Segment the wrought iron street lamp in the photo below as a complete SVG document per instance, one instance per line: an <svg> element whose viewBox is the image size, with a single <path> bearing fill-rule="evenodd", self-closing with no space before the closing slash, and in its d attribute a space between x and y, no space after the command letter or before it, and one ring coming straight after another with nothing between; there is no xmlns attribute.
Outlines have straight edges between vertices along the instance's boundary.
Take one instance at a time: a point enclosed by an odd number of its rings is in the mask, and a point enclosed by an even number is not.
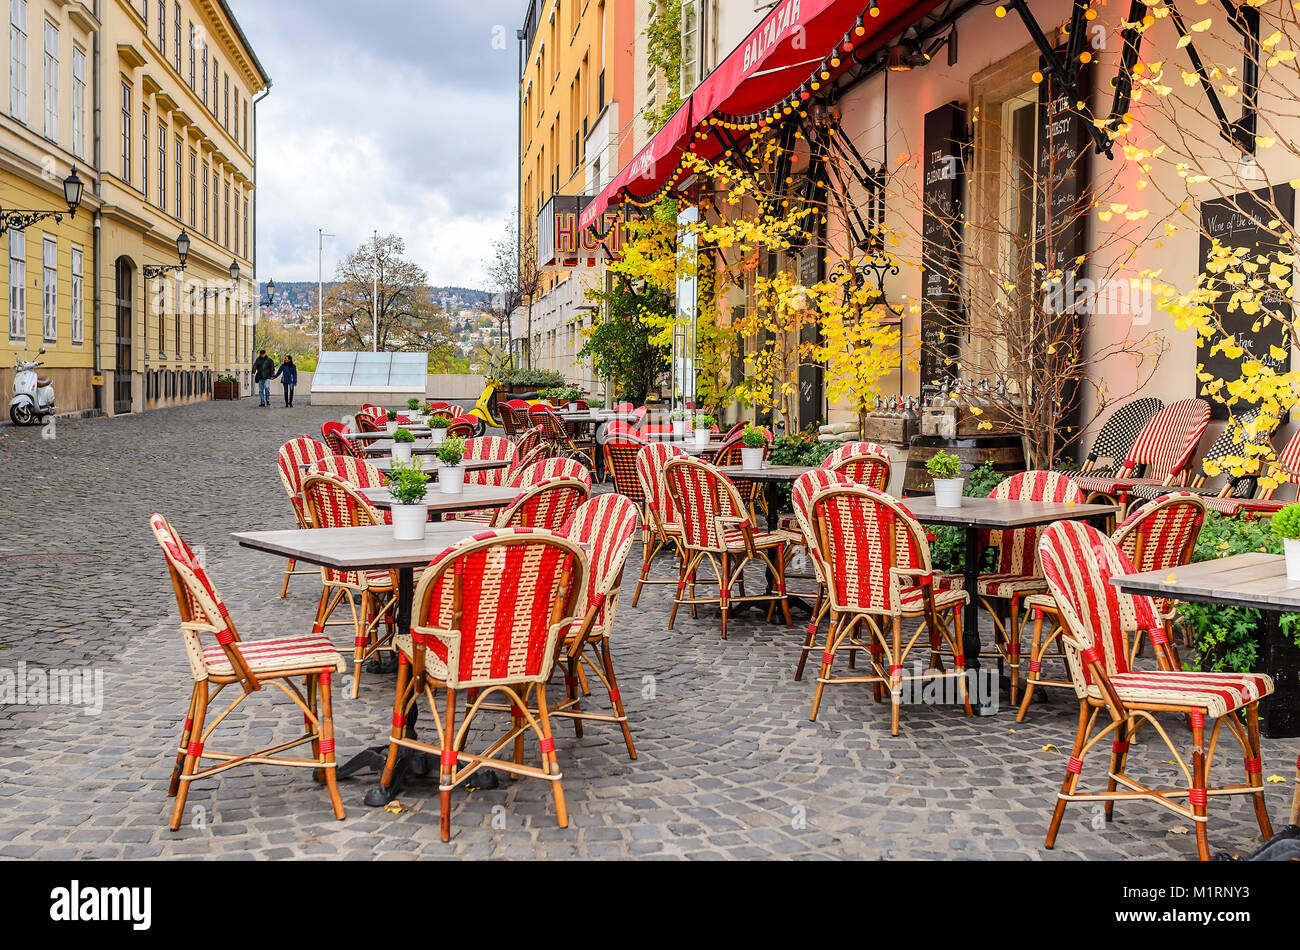
<svg viewBox="0 0 1300 950"><path fill-rule="evenodd" d="M53 217L56 222L61 222L65 212L61 210L46 210L40 211L16 209L7 210L0 208L0 235L11 230L22 230L42 220ZM69 176L63 182L65 200L67 204L67 214L74 219L84 192L84 184L78 176L74 165Z"/></svg>
<svg viewBox="0 0 1300 950"><path fill-rule="evenodd" d="M143 273L145 280L155 280L171 272L181 272L185 270L191 243L191 239L183 229L176 242L177 251L180 263L175 265L144 265Z"/></svg>

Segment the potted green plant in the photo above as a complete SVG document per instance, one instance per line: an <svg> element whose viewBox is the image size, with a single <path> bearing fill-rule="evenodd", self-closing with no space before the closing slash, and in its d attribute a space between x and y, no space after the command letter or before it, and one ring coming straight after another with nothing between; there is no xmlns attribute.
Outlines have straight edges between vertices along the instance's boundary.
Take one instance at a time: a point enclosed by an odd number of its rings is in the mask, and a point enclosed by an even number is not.
<svg viewBox="0 0 1300 950"><path fill-rule="evenodd" d="M231 375L222 375L215 380L213 391L213 400L235 400L239 398L239 380Z"/></svg>
<svg viewBox="0 0 1300 950"><path fill-rule="evenodd" d="M578 402L582 394L582 389L575 387L567 387L562 390L563 394L562 398L567 402L567 407L570 412L576 412L580 410Z"/></svg>
<svg viewBox="0 0 1300 950"><path fill-rule="evenodd" d="M1282 539L1287 571L1288 580L1300 580L1300 503L1285 506L1271 518L1271 527L1274 535Z"/></svg>
<svg viewBox="0 0 1300 950"><path fill-rule="evenodd" d="M425 501L429 476L423 470L419 459L406 462L394 462L389 475L388 488L393 497L392 520L395 540L423 540L428 516L427 505Z"/></svg>
<svg viewBox="0 0 1300 950"><path fill-rule="evenodd" d="M405 428L398 428L393 436L394 443L392 457L395 461L403 461L408 462L412 459L413 451L414 435Z"/></svg>
<svg viewBox="0 0 1300 950"><path fill-rule="evenodd" d="M453 420L447 416L441 413L436 413L427 420L431 431L431 437L433 445L440 445L445 438L447 429L452 425Z"/></svg>
<svg viewBox="0 0 1300 950"><path fill-rule="evenodd" d="M926 462L926 467L934 482L935 506L941 508L961 508L965 478L960 477L961 462L957 456L944 450L940 450Z"/></svg>
<svg viewBox="0 0 1300 950"><path fill-rule="evenodd" d="M703 449L708 447L716 420L710 415L701 413L694 416L693 422L695 443L698 448Z"/></svg>
<svg viewBox="0 0 1300 950"><path fill-rule="evenodd" d="M443 439L436 452L440 463L439 474L439 486L442 494L458 494L463 493L465 470L462 464L466 439L456 437Z"/></svg>
<svg viewBox="0 0 1300 950"><path fill-rule="evenodd" d="M768 445L767 433L765 429L748 424L741 434L742 447L741 451L742 459L742 468L747 471L757 471L763 468L764 455Z"/></svg>
<svg viewBox="0 0 1300 950"><path fill-rule="evenodd" d="M672 429L674 437L684 437L686 429L686 424L690 414L685 408L679 408L671 411L669 418L672 425Z"/></svg>
<svg viewBox="0 0 1300 950"><path fill-rule="evenodd" d="M395 432L398 427L397 418L397 412L394 410L387 410L387 419L386 428L388 433L391 434Z"/></svg>
<svg viewBox="0 0 1300 950"><path fill-rule="evenodd" d="M420 407L421 401L418 397L413 397L408 400L407 407L409 411L413 413L418 411Z"/></svg>

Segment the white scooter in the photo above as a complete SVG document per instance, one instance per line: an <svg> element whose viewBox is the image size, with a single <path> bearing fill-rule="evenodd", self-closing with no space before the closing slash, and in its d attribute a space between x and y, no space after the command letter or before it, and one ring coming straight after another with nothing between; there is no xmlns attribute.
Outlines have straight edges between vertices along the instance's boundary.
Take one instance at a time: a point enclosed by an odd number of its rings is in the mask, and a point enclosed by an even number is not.
<svg viewBox="0 0 1300 950"><path fill-rule="evenodd" d="M39 424L44 417L53 415L55 411L55 394L52 380L38 376L38 368L42 365L39 361L27 361L21 358L16 358L12 397L9 414L13 423L18 426L31 426ZM46 352L43 347L36 355L41 356Z"/></svg>

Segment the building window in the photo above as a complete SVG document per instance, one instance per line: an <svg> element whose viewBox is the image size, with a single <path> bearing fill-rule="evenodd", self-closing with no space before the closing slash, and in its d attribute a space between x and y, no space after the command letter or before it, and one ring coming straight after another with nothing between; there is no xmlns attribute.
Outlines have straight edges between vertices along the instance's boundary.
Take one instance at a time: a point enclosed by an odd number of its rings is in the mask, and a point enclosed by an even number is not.
<svg viewBox="0 0 1300 950"><path fill-rule="evenodd" d="M223 126L228 132L230 129L230 93L229 72L223 78Z"/></svg>
<svg viewBox="0 0 1300 950"><path fill-rule="evenodd" d="M183 203L182 199L183 179L183 144L180 137L175 137L174 142L174 172L175 194L175 218L181 222L183 215Z"/></svg>
<svg viewBox="0 0 1300 950"><path fill-rule="evenodd" d="M150 152L149 145L150 123L150 113L148 108L143 108L142 112L141 163L141 185L140 190L142 195L148 200Z"/></svg>
<svg viewBox="0 0 1300 950"><path fill-rule="evenodd" d="M71 249L71 339L74 344L84 344L84 252L80 246L73 245Z"/></svg>
<svg viewBox="0 0 1300 950"><path fill-rule="evenodd" d="M158 126L157 151L158 195L158 207L165 212L167 207L166 166L166 153L167 127L161 121Z"/></svg>
<svg viewBox="0 0 1300 950"><path fill-rule="evenodd" d="M164 282L160 279L155 282L155 297L158 326L158 356L161 360L166 358L166 333L165 320L166 292Z"/></svg>
<svg viewBox="0 0 1300 950"><path fill-rule="evenodd" d="M189 154L189 227L194 228L196 224L197 190L197 155L192 149Z"/></svg>
<svg viewBox="0 0 1300 950"><path fill-rule="evenodd" d="M222 226L223 230L223 247L229 249L231 241L230 228L230 187L228 181L224 185L224 205Z"/></svg>
<svg viewBox="0 0 1300 950"><path fill-rule="evenodd" d="M208 52L207 43L202 43L201 48L201 99L206 107L208 100Z"/></svg>
<svg viewBox="0 0 1300 950"><path fill-rule="evenodd" d="M209 176L210 172L208 164L204 164L202 170L202 224L201 233L206 237L209 233Z"/></svg>
<svg viewBox="0 0 1300 950"><path fill-rule="evenodd" d="M189 47L188 51L189 71L189 84L192 90L197 88L197 57L196 46L197 44L194 24L191 21L188 25L189 29Z"/></svg>
<svg viewBox="0 0 1300 950"><path fill-rule="evenodd" d="M215 119L217 115L217 109L216 105L220 87L219 76L220 73L219 64L214 54L212 66L212 97L209 103L205 99L205 105L208 105Z"/></svg>
<svg viewBox="0 0 1300 950"><path fill-rule="evenodd" d="M48 139L58 140L58 85L59 79L58 40L59 36L57 26L46 19L44 27L44 134Z"/></svg>
<svg viewBox="0 0 1300 950"><path fill-rule="evenodd" d="M10 111L14 118L25 124L27 111L27 34L26 30L27 8L27 0L11 0L10 88Z"/></svg>
<svg viewBox="0 0 1300 950"><path fill-rule="evenodd" d="M42 277L43 299L43 339L47 342L57 342L58 336L57 262L57 239L46 234L43 239L43 260Z"/></svg>
<svg viewBox="0 0 1300 950"><path fill-rule="evenodd" d="M25 231L9 230L9 335L11 339L23 341L26 337L26 279L25 275L26 259Z"/></svg>
<svg viewBox="0 0 1300 950"><path fill-rule="evenodd" d="M249 202L246 197L243 202L244 207L243 222L243 252L246 259L252 259L252 250L249 241L249 233L250 229L249 216Z"/></svg>
<svg viewBox="0 0 1300 950"><path fill-rule="evenodd" d="M181 337L182 329L182 281L178 278L173 281L173 296L175 324L175 359L181 359L182 341Z"/></svg>
<svg viewBox="0 0 1300 950"><path fill-rule="evenodd" d="M242 133L243 135L243 147L246 152L248 151L249 112L251 108L251 102L247 102L244 108Z"/></svg>
<svg viewBox="0 0 1300 950"><path fill-rule="evenodd" d="M124 80L121 84L121 170L122 180L126 183L131 183L131 151L132 93L131 86Z"/></svg>
<svg viewBox="0 0 1300 950"><path fill-rule="evenodd" d="M212 239L217 242L220 236L219 205L219 174L218 170L214 168L212 178L212 213L213 217L212 230Z"/></svg>
<svg viewBox="0 0 1300 950"><path fill-rule="evenodd" d="M240 255L240 237L241 233L240 222L240 210L239 206L240 200L237 192L234 199L233 214L234 212L234 234L233 243L236 256Z"/></svg>
<svg viewBox="0 0 1300 950"><path fill-rule="evenodd" d="M156 38L156 46L165 59L166 53L166 42L165 38L166 24L166 0L158 0L157 7Z"/></svg>
<svg viewBox="0 0 1300 950"><path fill-rule="evenodd" d="M196 337L195 317L196 313L195 298L195 290L192 286L189 291L188 304L189 314L189 340L190 360L195 359L196 349L195 345Z"/></svg>
<svg viewBox="0 0 1300 950"><path fill-rule="evenodd" d="M181 74L182 56L181 50L182 34L182 22L181 7L179 2L175 2L173 8L174 12L173 23L173 38L174 42L173 59L174 66L177 74Z"/></svg>
<svg viewBox="0 0 1300 950"><path fill-rule="evenodd" d="M72 147L74 154L81 158L85 158L86 118L86 59L84 51L74 46L73 57Z"/></svg>

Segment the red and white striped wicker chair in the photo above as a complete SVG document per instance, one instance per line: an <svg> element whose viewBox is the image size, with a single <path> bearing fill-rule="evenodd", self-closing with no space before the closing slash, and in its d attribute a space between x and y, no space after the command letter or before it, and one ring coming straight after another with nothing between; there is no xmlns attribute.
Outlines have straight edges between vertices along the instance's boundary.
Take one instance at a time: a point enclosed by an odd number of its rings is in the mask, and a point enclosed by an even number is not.
<svg viewBox="0 0 1300 950"><path fill-rule="evenodd" d="M521 422L519 416L514 409L507 403L498 406L498 411L506 437L514 439L527 425Z"/></svg>
<svg viewBox="0 0 1300 950"><path fill-rule="evenodd" d="M352 617L354 655L352 698L358 698L363 664L381 649L390 649L395 627L395 614L397 598L397 576L395 570L345 571L321 567L323 587L312 634L321 634L340 603L346 600ZM383 516L348 483L329 475L311 474L304 480L303 494L313 528L361 527L386 524ZM387 627L385 636L378 635L378 627L382 623Z"/></svg>
<svg viewBox="0 0 1300 950"><path fill-rule="evenodd" d="M1146 425L1131 447L1116 477L1087 474L1074 475L1074 480L1090 501L1101 499L1120 504L1126 503L1127 486L1133 483L1133 478L1151 479L1166 487L1185 482L1189 475L1188 468L1196 448L1209 423L1211 409L1207 401L1200 399L1185 399L1165 406Z"/></svg>
<svg viewBox="0 0 1300 950"><path fill-rule="evenodd" d="M493 522L494 528L508 528L512 527L539 528L555 531L560 530L588 498L591 485L575 478L555 477L545 479L530 487L507 507L500 510Z"/></svg>
<svg viewBox="0 0 1300 950"><path fill-rule="evenodd" d="M1249 499L1255 494L1259 461L1263 454L1271 452L1270 441L1276 427L1257 423L1258 411L1251 410L1234 419L1230 419L1219 436L1204 454L1197 472L1184 491L1189 491L1206 498L1219 497ZM1151 479L1130 479L1127 495L1133 504L1151 501L1166 493L1169 489ZM1206 487L1207 483L1220 474L1224 476L1223 484L1216 488ZM1246 459L1249 455L1250 461L1233 463L1233 468L1228 468L1228 459ZM1248 439L1254 444L1249 449L1244 444Z"/></svg>
<svg viewBox="0 0 1300 950"><path fill-rule="evenodd" d="M869 486L888 494L892 471L892 466L888 450L881 445L871 442L852 442L839 447L822 461L820 469L841 473L855 483ZM801 535L801 528L793 512L781 515L779 529Z"/></svg>
<svg viewBox="0 0 1300 950"><path fill-rule="evenodd" d="M607 440L602 447L605 461L605 471L611 475L616 492L629 498L639 505L644 504L645 496L637 472L636 461L639 454L647 443L636 436L618 436Z"/></svg>
<svg viewBox="0 0 1300 950"><path fill-rule="evenodd" d="M401 746L440 758L440 821L442 841L450 840L450 793L455 786L483 767L551 781L559 826L566 827L568 822L545 691L561 639L580 617L588 561L579 544L538 528L489 531L458 544L429 564L415 592L411 635L398 636L399 664L389 753L381 781L390 786ZM479 755L465 749L467 735L487 697L499 692L513 711L511 729ZM422 697L428 697L434 740L425 742L406 737L406 722ZM523 740L530 732L539 741L541 767L523 765ZM493 757L514 741L514 761ZM467 708L458 719L458 697L467 692ZM444 692L442 709L437 701L439 689Z"/></svg>
<svg viewBox="0 0 1300 950"><path fill-rule="evenodd" d="M996 562L992 572L980 575L976 597L993 620L994 640L992 649L979 655L997 660L1000 672L1008 672L1010 680L1010 703L1019 704L1020 659L1023 628L1029 614L1022 607L1022 600L1033 594L1046 592L1046 585L1037 556L1037 542L1042 527L1026 527L1005 531L995 530L981 533L980 551L990 546L997 549ZM1056 472L1037 470L1017 474L997 485L988 497L1001 500L1049 501L1068 504L1084 502L1084 494L1069 476ZM964 577L957 575L943 575L936 580L944 588L964 586Z"/></svg>
<svg viewBox="0 0 1300 950"><path fill-rule="evenodd" d="M1257 710L1258 701L1274 692L1273 681L1264 674L1178 671L1153 600L1122 593L1109 580L1135 568L1111 540L1090 526L1073 521L1056 523L1044 530L1039 547L1043 569L1066 630L1063 639L1071 675L1080 704L1077 731L1044 846L1053 848L1068 801L1104 801L1106 819L1110 821L1115 800L1149 800L1192 822L1201 860L1210 859L1206 827L1209 796L1251 795L1263 840L1273 835L1262 791L1262 769ZM1160 738L1187 779L1187 788L1151 788L1128 775L1126 766L1132 730L1145 720ZM1226 727L1243 749L1246 783L1209 788L1208 774L1222 726ZM1106 792L1078 792L1078 785L1087 755L1113 731ZM1162 669L1146 672L1131 671L1124 647L1125 633L1146 629ZM1192 741L1190 765L1156 715L1162 712L1178 714L1191 723ZM1206 719L1215 721L1206 739ZM1187 806L1175 801L1186 797Z"/></svg>
<svg viewBox="0 0 1300 950"><path fill-rule="evenodd" d="M465 480L467 484L501 486L505 484L508 471L518 456L516 446L508 439L497 435L466 439L463 458L467 461L503 461L508 463L507 468L491 469L467 470Z"/></svg>
<svg viewBox="0 0 1300 950"><path fill-rule="evenodd" d="M386 487L388 478L368 459L337 455L330 455L308 468L307 475L319 474L328 475L345 482L355 489ZM392 511L385 510L379 512L385 524L392 524Z"/></svg>
<svg viewBox="0 0 1300 950"><path fill-rule="evenodd" d="M741 493L717 468L693 458L670 458L664 466L663 478L675 510L680 513L680 542L684 554L669 625L672 630L678 609L683 603L691 606L693 615L698 604L717 604L721 612L721 637L726 640L729 615L733 603L768 602L768 618L779 604L787 627L792 625L784 581L785 550L789 535L759 529ZM773 580L773 590L762 594L745 595L743 570L751 560L764 564ZM710 564L717 578L717 597L697 597L698 571L705 560Z"/></svg>
<svg viewBox="0 0 1300 950"><path fill-rule="evenodd" d="M544 443L543 434L540 429L534 427L519 430L514 443L518 458L528 455L537 447Z"/></svg>
<svg viewBox="0 0 1300 950"><path fill-rule="evenodd" d="M801 514L820 576L825 579L830 622L809 720L816 720L825 687L833 683L867 683L889 690L891 699L891 735L898 735L904 684L939 679L954 679L967 716L971 715L961 644L961 611L968 599L965 590L940 590L935 584L926 534L901 502L868 486L839 483L818 489L808 501L807 514ZM864 634L871 645L871 671L864 675L831 676L835 654L847 644L850 651L862 650ZM930 654L926 671L907 674L904 667L916 644L929 642ZM920 630L908 637L903 631L904 620L922 619L927 639L922 641ZM944 670L939 648L945 641L954 657L954 670ZM840 481L845 477L831 472L825 477Z"/></svg>
<svg viewBox="0 0 1300 950"><path fill-rule="evenodd" d="M592 483L591 470L575 459L561 458L548 458L520 468L507 480L508 487L523 488L530 488L546 480L559 477L575 479L584 483L590 491Z"/></svg>
<svg viewBox="0 0 1300 950"><path fill-rule="evenodd" d="M462 415L453 419L452 424L447 428L446 436L467 439L473 438L478 428L478 421L475 417Z"/></svg>
<svg viewBox="0 0 1300 950"><path fill-rule="evenodd" d="M357 458L364 458L365 454L357 443L348 436L348 429L340 422L327 422L322 425L322 435L326 444L334 455L349 456Z"/></svg>
<svg viewBox="0 0 1300 950"><path fill-rule="evenodd" d="M607 493L586 501L559 533L584 546L588 554L589 568L583 605L585 614L581 622L567 632L561 659L564 669L567 700L554 708L552 715L573 718L577 737L582 738L584 721L614 722L620 725L630 759L636 759L636 753L611 657L609 641L613 628L626 561L640 527L641 517L635 502L619 494ZM583 711L579 693L588 694L584 664L607 689L612 714Z"/></svg>
<svg viewBox="0 0 1300 950"><path fill-rule="evenodd" d="M596 466L596 444L592 441L577 441L570 434L563 420L550 405L540 404L529 407L529 422L543 429L543 436L552 446L553 450L557 456L580 460L594 470Z"/></svg>
<svg viewBox="0 0 1300 950"><path fill-rule="evenodd" d="M680 518L663 479L663 469L669 459L687 457L687 453L677 446L662 442L651 442L635 456L635 470L644 500L645 516L642 526L643 563L632 605L637 606L643 586L647 584L677 584L677 579L651 580L649 574L652 562L662 549L670 548L680 561L682 554L680 547Z"/></svg>
<svg viewBox="0 0 1300 950"><path fill-rule="evenodd" d="M465 414L463 408L457 405L444 402L433 402L428 405L429 410L435 414L441 414L445 415L449 418L455 419Z"/></svg>
<svg viewBox="0 0 1300 950"><path fill-rule="evenodd" d="M1290 503L1273 499L1279 486L1283 484L1300 484L1300 429L1296 430L1273 463L1265 468L1269 478L1277 482L1277 486L1269 485L1259 488L1253 498L1204 498L1209 509L1223 515L1233 516L1244 513L1255 516L1270 516Z"/></svg>
<svg viewBox="0 0 1300 950"><path fill-rule="evenodd" d="M357 425L358 431L362 433L374 433L382 431L386 428L387 417L383 410L376 410L364 407L354 416Z"/></svg>
<svg viewBox="0 0 1300 950"><path fill-rule="evenodd" d="M1205 517L1204 499L1189 492L1174 492L1135 511L1117 527L1111 538L1123 554L1143 572L1172 569L1190 563ZM1026 689L1017 714L1017 721L1023 722L1031 704L1034 690L1041 686L1069 688L1074 684L1068 680L1043 678L1042 665L1050 650L1054 650L1062 663L1066 659L1060 639L1062 632L1059 614L1050 592L1028 596L1023 605L1026 613L1034 618L1026 679ZM1173 615L1173 603L1157 598L1160 619L1167 625ZM1141 641L1142 631L1136 631L1127 655L1131 667ZM1177 654L1171 641L1169 648L1176 662ZM1051 621L1044 635L1044 620Z"/></svg>
<svg viewBox="0 0 1300 950"><path fill-rule="evenodd" d="M858 483L847 476L825 467L820 467L814 471L808 472L796 479L791 490L793 514L789 516L794 525L796 535L805 546L811 530L811 499L820 490L834 486L849 487ZM809 552L817 585L817 593L805 639L796 668L795 681L801 681L808 654L815 648L816 635L822 621L830 611L826 597L825 582L818 559ZM871 640L870 649L879 651L879 645ZM855 652L850 652L850 664L854 666Z"/></svg>
<svg viewBox="0 0 1300 950"><path fill-rule="evenodd" d="M327 446L305 435L285 443L277 453L277 465L282 484L290 500L297 528L308 528L306 511L301 492L304 471L307 466L328 456L330 452ZM291 558L287 563L282 585L281 599L286 598L290 578L298 574L318 575L318 571L314 568L302 571L296 570L296 560Z"/></svg>
<svg viewBox="0 0 1300 950"><path fill-rule="evenodd" d="M346 661L326 638L320 635L279 637L257 641L242 641L224 603L196 557L175 529L158 513L151 516L151 529L165 556L178 605L183 638L194 681L168 793L175 799L169 828L174 831L180 827L190 785L246 762L312 769L327 788L336 819L346 817L337 788L331 686L332 674L346 672ZM272 747L248 753L227 753L208 747L213 731L249 697L269 684L278 688L302 710L306 732L298 738L279 742ZM208 707L230 685L243 692L209 724ZM311 743L311 758L285 756L291 749ZM211 634L217 644L205 647L204 636ZM217 764L203 768L204 759ZM293 680L302 679L302 690Z"/></svg>
<svg viewBox="0 0 1300 950"><path fill-rule="evenodd" d="M1079 472L1102 476L1118 475L1120 464L1127 458L1133 445L1145 427L1164 406L1163 401L1157 398L1143 397L1126 402L1115 409L1101 428Z"/></svg>

